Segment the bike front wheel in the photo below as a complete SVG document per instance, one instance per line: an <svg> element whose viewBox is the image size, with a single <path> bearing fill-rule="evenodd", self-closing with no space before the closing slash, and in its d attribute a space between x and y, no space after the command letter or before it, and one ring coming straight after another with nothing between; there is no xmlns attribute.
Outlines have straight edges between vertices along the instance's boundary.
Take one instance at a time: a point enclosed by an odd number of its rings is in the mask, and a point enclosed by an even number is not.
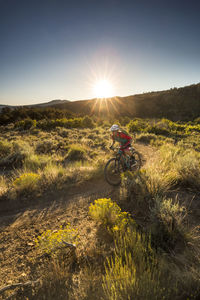
<svg viewBox="0 0 200 300"><path fill-rule="evenodd" d="M123 168L120 160L119 160L115 158L111 158L106 164L104 170L104 175L107 182L111 185L116 186L120 185L121 181L121 173L123 172Z"/></svg>

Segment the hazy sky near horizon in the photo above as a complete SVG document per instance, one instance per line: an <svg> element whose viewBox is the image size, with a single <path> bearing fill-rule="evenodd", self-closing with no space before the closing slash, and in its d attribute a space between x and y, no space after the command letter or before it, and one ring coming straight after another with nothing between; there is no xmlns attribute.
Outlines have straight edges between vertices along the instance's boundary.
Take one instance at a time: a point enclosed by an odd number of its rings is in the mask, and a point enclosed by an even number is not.
<svg viewBox="0 0 200 300"><path fill-rule="evenodd" d="M188 85L200 82L200 1L147 0L103 0L99 1L93 0L0 0L0 104L16 105L31 104L57 99L64 99L73 100L94 98L92 87L96 80L106 77L111 81L114 87L114 94L118 96L124 96Z"/></svg>

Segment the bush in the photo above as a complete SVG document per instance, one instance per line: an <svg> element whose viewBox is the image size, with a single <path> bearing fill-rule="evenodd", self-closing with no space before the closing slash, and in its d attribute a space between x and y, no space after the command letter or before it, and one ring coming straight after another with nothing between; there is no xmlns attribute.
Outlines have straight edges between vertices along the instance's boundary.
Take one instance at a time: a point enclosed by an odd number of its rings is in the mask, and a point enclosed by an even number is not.
<svg viewBox="0 0 200 300"><path fill-rule="evenodd" d="M100 222L105 225L114 232L120 231L124 231L126 227L131 225L135 225L134 221L130 218L130 215L126 212L122 212L121 209L115 202L111 201L111 199L104 198L102 199L95 200L94 204L91 204L89 208L89 213L92 218Z"/></svg>
<svg viewBox="0 0 200 300"><path fill-rule="evenodd" d="M13 149L13 147L12 143L9 143L9 142L5 140L1 140L0 143L0 158L5 157L12 153Z"/></svg>
<svg viewBox="0 0 200 300"><path fill-rule="evenodd" d="M41 142L39 142L37 143L36 148L36 153L43 154L49 154L56 150L57 148L57 146L54 140L45 140Z"/></svg>
<svg viewBox="0 0 200 300"><path fill-rule="evenodd" d="M150 245L150 237L140 234L136 231L132 230L116 238L113 256L107 259L107 262L105 266L105 274L103 277L103 287L105 295L104 299L112 300L133 299L139 300L141 299L145 300L154 299L160 300L161 299L171 299L174 290L176 286L176 282L172 282L169 275L166 276L165 271L163 270L161 265L156 258L155 254Z"/></svg>
<svg viewBox="0 0 200 300"><path fill-rule="evenodd" d="M68 174L68 171L63 166L54 164L52 163L48 163L45 167L42 174L42 180L45 186L47 185L56 184L58 185L57 188L58 188L59 184L62 184L65 180Z"/></svg>
<svg viewBox="0 0 200 300"><path fill-rule="evenodd" d="M200 155L193 150L189 151L186 151L184 155L178 157L175 166L176 169L178 174L178 179L179 183L187 187L187 186L199 189L200 185Z"/></svg>
<svg viewBox="0 0 200 300"><path fill-rule="evenodd" d="M129 131L132 132L139 132L144 131L145 127L146 128L148 124L148 123L144 121L146 120L140 119L134 119L136 120L131 120L129 124L127 126Z"/></svg>
<svg viewBox="0 0 200 300"><path fill-rule="evenodd" d="M171 199L156 197L154 200L153 206L150 210L150 216L152 223L151 229L152 235L152 239L154 244L156 248L161 248L167 251L173 249L178 242L183 242L187 239L187 235L188 231L186 226L184 224L184 220L187 214L186 208L184 206L180 206L179 202L177 200L173 202L173 200Z"/></svg>
<svg viewBox="0 0 200 300"><path fill-rule="evenodd" d="M49 156L41 155L31 154L31 155L26 157L24 160L23 167L26 169L34 172L38 170L39 169L43 169L51 159L51 157Z"/></svg>
<svg viewBox="0 0 200 300"><path fill-rule="evenodd" d="M80 146L75 144L71 146L66 158L67 160L72 161L76 161L85 160L86 158L86 150Z"/></svg>
<svg viewBox="0 0 200 300"><path fill-rule="evenodd" d="M82 127L85 128L93 128L94 126L93 120L88 116L85 116L82 121Z"/></svg>
<svg viewBox="0 0 200 300"><path fill-rule="evenodd" d="M135 140L137 142L147 144L147 145L151 143L151 142L156 140L157 138L157 136L155 134L143 133L139 135L138 135Z"/></svg>
<svg viewBox="0 0 200 300"><path fill-rule="evenodd" d="M147 132L152 133L158 135L170 136L169 135L170 133L168 129L163 127L162 124L158 123L154 125L148 125L148 127L146 129Z"/></svg>
<svg viewBox="0 0 200 300"><path fill-rule="evenodd" d="M42 233L42 235L38 237L35 241L37 247L44 253L52 253L56 254L56 251L60 248L65 247L65 243L76 244L78 243L78 239L79 237L76 230L72 228L71 227L69 223L65 228L60 227L60 229L58 230L48 230Z"/></svg>
<svg viewBox="0 0 200 300"><path fill-rule="evenodd" d="M72 128L82 128L82 126L83 118L78 118L68 119L64 118L62 119L58 119L52 120L48 119L40 121L37 123L37 127L42 129L47 130L53 129L57 127Z"/></svg>
<svg viewBox="0 0 200 300"><path fill-rule="evenodd" d="M8 186L4 177L2 176L0 176L0 197L4 195L7 191L8 190Z"/></svg>
<svg viewBox="0 0 200 300"><path fill-rule="evenodd" d="M24 192L30 192L34 191L38 189L38 185L40 180L40 175L39 175L35 173L24 173L18 177L13 181L13 185L17 192L21 193Z"/></svg>
<svg viewBox="0 0 200 300"><path fill-rule="evenodd" d="M36 120L34 120L27 118L29 119L22 120L15 123L15 128L17 128L21 130L28 130L32 128L35 128L37 123Z"/></svg>
<svg viewBox="0 0 200 300"><path fill-rule="evenodd" d="M130 200L133 199L139 204L144 204L148 207L150 200L157 196L161 196L165 194L174 182L173 176L169 174L162 174L162 170L156 169L158 170L152 169L150 165L148 169L142 169L135 173L127 172L122 175L122 190L123 196Z"/></svg>

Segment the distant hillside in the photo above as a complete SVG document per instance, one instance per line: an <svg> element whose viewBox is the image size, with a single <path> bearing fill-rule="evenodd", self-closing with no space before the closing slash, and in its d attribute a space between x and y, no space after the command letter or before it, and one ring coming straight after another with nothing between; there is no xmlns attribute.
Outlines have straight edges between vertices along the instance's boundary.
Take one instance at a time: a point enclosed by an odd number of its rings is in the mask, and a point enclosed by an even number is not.
<svg viewBox="0 0 200 300"><path fill-rule="evenodd" d="M50 108L60 110L66 110L68 114L72 113L72 115L94 115L102 117L115 118L123 116L146 118L167 118L175 121L180 120L190 120L200 116L200 83L180 88L175 88L165 91L153 92L147 93L124 97L115 97L108 99L95 99L75 101L61 100L53 100L46 103L24 106L22 108L35 108L40 109ZM8 107L12 109L16 108L18 109L21 107ZM0 111L4 106L0 106Z"/></svg>
<svg viewBox="0 0 200 300"><path fill-rule="evenodd" d="M169 90L163 91L140 94L126 97L116 97L109 99L104 99L102 100L98 99L78 101L70 102L61 104L57 104L56 108L64 108L74 113L82 114L106 116L112 116L116 117L123 116L147 118L163 118L163 117L174 120L188 120L196 118L200 115L200 83L198 84L180 88L174 88Z"/></svg>
<svg viewBox="0 0 200 300"><path fill-rule="evenodd" d="M63 104L71 101L67 100L63 100L57 99L55 100L54 100L47 102L37 104L27 105L16 106L4 105L5 104L0 105L0 112L3 108L7 107L11 109L13 109L23 107L31 108L32 107L34 108L45 107L43 108L48 107L53 107L58 104Z"/></svg>
<svg viewBox="0 0 200 300"><path fill-rule="evenodd" d="M56 99L57 100L53 100L49 102L37 104L29 105L29 107L49 107L60 104L65 104L71 101L67 100L64 100Z"/></svg>

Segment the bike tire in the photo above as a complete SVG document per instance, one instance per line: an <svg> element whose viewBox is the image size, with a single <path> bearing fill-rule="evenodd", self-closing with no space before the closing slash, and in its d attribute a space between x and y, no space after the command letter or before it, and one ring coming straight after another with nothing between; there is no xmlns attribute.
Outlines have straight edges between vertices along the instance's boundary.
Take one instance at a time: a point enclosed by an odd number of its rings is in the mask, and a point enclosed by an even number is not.
<svg viewBox="0 0 200 300"><path fill-rule="evenodd" d="M106 181L111 185L116 186L120 185L121 181L121 176L120 176L123 171L123 167L122 166L121 161L115 158L111 158L106 164L104 170L104 176Z"/></svg>
<svg viewBox="0 0 200 300"><path fill-rule="evenodd" d="M135 172L136 171L140 169L142 165L142 159L140 153L138 151L134 151L133 155L135 159L135 160L134 164L130 166L130 169Z"/></svg>

